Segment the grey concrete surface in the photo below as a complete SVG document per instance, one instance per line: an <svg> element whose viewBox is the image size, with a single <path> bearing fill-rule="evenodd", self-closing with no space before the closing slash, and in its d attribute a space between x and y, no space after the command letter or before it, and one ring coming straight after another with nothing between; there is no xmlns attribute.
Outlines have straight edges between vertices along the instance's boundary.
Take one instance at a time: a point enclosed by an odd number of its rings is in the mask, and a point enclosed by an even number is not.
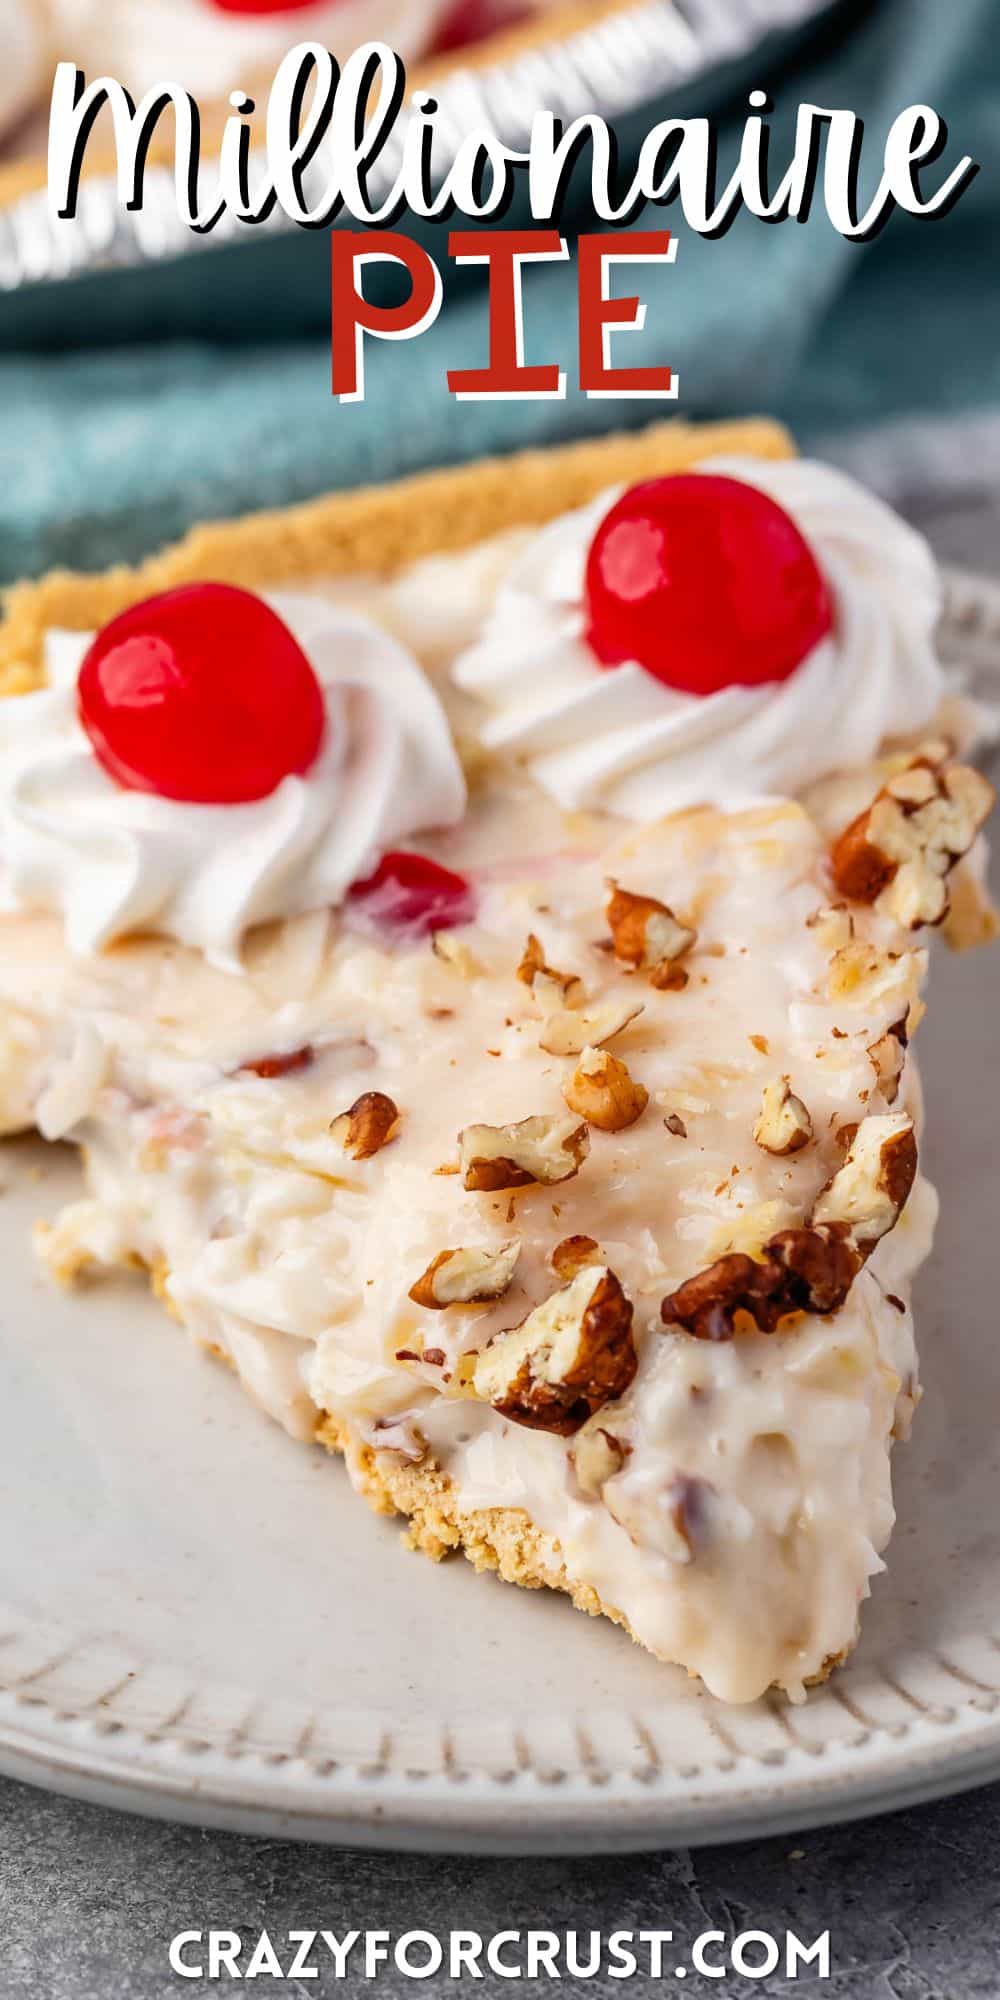
<svg viewBox="0 0 1000 2000"><path fill-rule="evenodd" d="M562 1983L596 1997L677 1992L676 1965L698 1935L717 1928L731 1937L752 1928L779 1936L788 1928L806 1943L830 1930L830 1981L686 1977L687 1996L816 1993L862 2000L996 2000L1000 1986L1000 1787L881 1820L756 1844L616 1859L518 1861L384 1855L312 1848L171 1828L7 1784L0 1788L0 2000L139 2000L236 1989L231 1981L182 1980L168 1970L168 1941L182 1929L230 1928L251 1947L265 1927L287 1965L289 1930L426 1929L443 1936L457 1926L489 1935L500 1929L674 1930L665 1977ZM330 1969L309 1983L257 1979L248 1989L311 1995L379 1993L389 1998L457 1990L446 1978L411 1982L388 1967L371 1986L360 1970L339 1984ZM489 1975L458 1985L491 2000L505 1992L555 1990L547 1978L513 1983Z"/></svg>
<svg viewBox="0 0 1000 2000"><path fill-rule="evenodd" d="M674 1930L664 1978L592 1978L583 1989L596 1996L677 1991L771 1996L819 1991L855 2000L1000 2000L1000 1787L861 1825L707 1851L614 1859L521 1861L393 1856L319 1849L174 1828L48 1796L24 1786L0 1781L0 2000L159 2000L161 1996L232 1990L233 1981L182 1980L168 1970L168 1942L180 1929L228 1929L253 1944L264 1927L288 1959L288 1930L451 1930ZM951 561L1000 575L1000 456L969 437L925 430L896 451L864 439L837 453L904 507ZM792 1983L781 1972L762 1980L677 1978L674 1968L699 1933L718 1929L730 1937L750 1928L809 1941L829 1929L831 1978L821 1986L808 1972ZM359 1970L338 1983L330 1963L311 1981L256 1980L249 1989L312 1995L374 1991L390 1996L455 1991L445 1978L411 1982L388 1968L371 1984ZM510 1990L513 1982L488 1975L473 1987L486 2000ZM549 1979L536 1979L515 1990L553 1990Z"/></svg>

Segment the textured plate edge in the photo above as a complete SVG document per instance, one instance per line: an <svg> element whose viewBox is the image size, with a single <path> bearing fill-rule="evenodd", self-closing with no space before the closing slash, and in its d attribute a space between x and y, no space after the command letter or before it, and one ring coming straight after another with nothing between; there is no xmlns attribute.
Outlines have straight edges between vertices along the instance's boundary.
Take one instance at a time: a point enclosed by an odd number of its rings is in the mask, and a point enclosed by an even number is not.
<svg viewBox="0 0 1000 2000"><path fill-rule="evenodd" d="M976 1731L957 1756L937 1738L920 1752L908 1741L891 1763L859 1776L855 1768L834 1778L811 1777L805 1786L792 1781L761 1794L759 1778L708 1804L697 1794L669 1799L610 1784L598 1790L568 1779L557 1791L527 1779L486 1797L471 1787L462 1795L434 1784L392 1786L376 1799L366 1784L344 1788L336 1799L317 1799L313 1790L268 1770L262 1758L252 1786L221 1789L216 1778L195 1771L183 1778L165 1772L136 1774L103 1758L54 1750L25 1732L0 1736L0 1774L61 1796L151 1819L259 1837L292 1839L322 1845L488 1855L578 1855L696 1847L769 1838L872 1817L947 1798L1000 1779L1000 1728L995 1724Z"/></svg>

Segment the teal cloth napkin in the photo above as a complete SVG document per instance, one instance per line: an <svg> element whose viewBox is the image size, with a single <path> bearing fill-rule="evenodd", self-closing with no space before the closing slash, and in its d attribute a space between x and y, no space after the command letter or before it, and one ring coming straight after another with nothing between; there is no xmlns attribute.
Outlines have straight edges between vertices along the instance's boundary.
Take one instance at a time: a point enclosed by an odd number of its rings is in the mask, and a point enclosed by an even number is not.
<svg viewBox="0 0 1000 2000"><path fill-rule="evenodd" d="M528 360L564 359L571 387L565 403L455 403L446 392L446 368L480 362L486 343L485 295L480 283L462 283L432 332L404 346L368 343L368 400L342 407L330 397L328 340L321 336L244 344L183 338L43 356L15 352L0 359L0 581L61 564L96 568L147 552L198 520L288 503L324 491L500 451L648 422L657 407L638 401L587 402L574 392L575 270L570 266L538 266L526 277ZM620 361L667 361L680 375L680 400L664 410L689 417L767 410L786 418L803 441L841 427L906 413L944 413L1000 402L1000 186L1000 53L995 0L884 0L811 47L776 79L775 159L800 100L847 106L865 115L874 166L892 116L912 101L931 102L950 123L949 159L970 152L984 169L949 217L937 223L897 215L873 245L850 245L837 236L818 201L808 224L767 227L744 216L720 242L705 242L687 230L676 207L639 217L635 227L676 227L680 243L676 267L638 276L649 305L646 332L622 340ZM290 254L321 285L328 251L324 240L298 232ZM723 118L722 162L743 126L746 88L772 79L746 75ZM199 284L196 257L186 283Z"/></svg>

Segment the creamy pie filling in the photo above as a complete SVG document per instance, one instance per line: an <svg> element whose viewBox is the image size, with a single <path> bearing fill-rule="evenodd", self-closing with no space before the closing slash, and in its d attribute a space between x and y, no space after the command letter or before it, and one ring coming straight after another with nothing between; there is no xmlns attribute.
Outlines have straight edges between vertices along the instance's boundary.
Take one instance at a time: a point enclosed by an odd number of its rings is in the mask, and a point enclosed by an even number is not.
<svg viewBox="0 0 1000 2000"><path fill-rule="evenodd" d="M138 1260L197 1340L229 1359L254 1397L295 1436L310 1439L328 1416L357 1448L444 1470L460 1510L519 1509L556 1544L570 1584L592 1589L651 1651L698 1674L719 1697L747 1701L774 1683L794 1696L854 1641L858 1612L892 1528L889 1444L907 1430L918 1387L908 1286L931 1241L936 1199L922 1180L835 1313L714 1342L662 1324L660 1300L724 1253L758 1251L777 1231L801 1223L844 1159L855 1125L891 1109L870 1051L903 1020L916 1025L926 953L884 913L832 910L827 836L879 787L876 767L825 784L811 803L769 802L740 812L692 811L637 829L603 815L565 812L516 768L473 747L468 704L446 689L444 671L520 542L514 538L448 563L449 590L428 590L439 564L392 584L331 590L405 632L447 699L473 795L463 824L418 846L475 882L478 919L437 942L393 943L353 913L316 912L251 933L237 974L171 941L135 938L87 959L69 955L56 919L14 913L2 922L0 1118L8 1131L32 1125L82 1149L88 1192L41 1235L41 1253L58 1278ZM472 1393L469 1360L559 1287L552 1256L569 1237L589 1238L634 1305L635 1382L574 1437L523 1427ZM580 1061L542 1047L553 996L517 977L531 935L550 966L583 982L578 1011L597 1022L642 1008L607 1045L649 1097L642 1115L620 1132L594 1130L578 1173L556 1185L467 1192L458 1164L463 1129L568 1113L562 1090ZM666 901L697 935L684 960L688 983L661 990L613 957L605 914L607 880ZM496 1249L520 1244L514 1281L497 1302L428 1309L409 1294L443 1251ZM799 1151L777 1156L754 1139L765 1090L785 1078L807 1111L813 1137ZM399 1109L396 1133L370 1159L351 1158L335 1121L363 1095L379 1091ZM600 1429L613 1438L614 1470L596 1490L583 1476L581 1448ZM894 1111L919 1109L911 1057Z"/></svg>

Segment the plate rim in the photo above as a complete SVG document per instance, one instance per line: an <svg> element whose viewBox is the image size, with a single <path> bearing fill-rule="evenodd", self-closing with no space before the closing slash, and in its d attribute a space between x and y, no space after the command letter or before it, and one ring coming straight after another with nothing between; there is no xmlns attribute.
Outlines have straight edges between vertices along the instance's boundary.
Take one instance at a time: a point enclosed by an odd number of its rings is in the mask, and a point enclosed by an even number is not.
<svg viewBox="0 0 1000 2000"><path fill-rule="evenodd" d="M915 1755L912 1741L897 1724L898 1757L861 1773L854 1767L801 1784L796 1777L761 1794L752 1780L767 1760L747 1755L741 1788L713 1800L650 1789L639 1780L597 1782L566 1774L521 1773L506 1785L495 1779L489 1791L449 1779L436 1782L419 1773L399 1774L387 1793L373 1800L371 1782L359 1777L341 1785L289 1775L271 1753L253 1752L254 1775L248 1785L227 1783L223 1756L216 1781L204 1779L200 1750L172 1770L175 1758L137 1770L100 1751L95 1725L82 1717L57 1719L82 1726L77 1748L27 1729L12 1730L5 1719L6 1699L0 1697L0 1775L61 1796L159 1821L251 1836L378 1850L508 1856L576 1856L709 1846L771 1838L871 1817L958 1795L1000 1779L1000 1720L985 1715L956 1755L935 1734ZM118 1742L149 1746L141 1733L124 1731Z"/></svg>

